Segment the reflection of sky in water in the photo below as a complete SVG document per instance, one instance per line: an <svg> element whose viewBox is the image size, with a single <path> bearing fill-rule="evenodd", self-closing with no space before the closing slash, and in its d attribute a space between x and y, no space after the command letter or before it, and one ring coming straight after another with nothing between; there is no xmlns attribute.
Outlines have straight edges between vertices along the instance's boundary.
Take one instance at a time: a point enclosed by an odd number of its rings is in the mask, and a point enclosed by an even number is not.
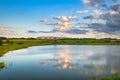
<svg viewBox="0 0 120 80"><path fill-rule="evenodd" d="M120 58L120 46L78 46L60 45L58 46L40 46L32 47L25 49L18 50L9 52L4 56L0 58L0 62L4 62L6 66L6 67L1 69L0 72L0 80L11 80L29 80L27 79L31 80L35 79L38 80L42 79L46 80L55 79L53 80L67 79L71 80L73 79L75 80L89 78L87 77L109 76L113 74L120 73L120 62L119 64Z"/></svg>

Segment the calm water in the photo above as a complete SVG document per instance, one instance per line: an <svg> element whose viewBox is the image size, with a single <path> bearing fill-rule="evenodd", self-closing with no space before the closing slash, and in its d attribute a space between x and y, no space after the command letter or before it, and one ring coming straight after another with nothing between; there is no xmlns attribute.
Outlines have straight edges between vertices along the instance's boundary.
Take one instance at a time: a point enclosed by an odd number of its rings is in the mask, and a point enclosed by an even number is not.
<svg viewBox="0 0 120 80"><path fill-rule="evenodd" d="M0 80L84 80L87 78L94 77L98 77L109 76L115 74L120 73L120 46L83 46L71 45L73 46L67 45L54 45L50 46L37 46L19 50L8 52L5 56L1 57L0 58L0 62L4 62L5 66L0 68Z"/></svg>

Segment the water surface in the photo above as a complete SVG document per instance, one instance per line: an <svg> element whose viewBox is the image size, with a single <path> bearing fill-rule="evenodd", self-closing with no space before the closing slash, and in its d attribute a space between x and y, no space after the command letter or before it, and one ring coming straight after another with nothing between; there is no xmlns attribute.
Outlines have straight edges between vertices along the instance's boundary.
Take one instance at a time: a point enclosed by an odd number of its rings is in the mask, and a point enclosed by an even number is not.
<svg viewBox="0 0 120 80"><path fill-rule="evenodd" d="M0 57L0 62L3 62L5 65L5 67L0 67L0 80L85 80L88 78L95 77L99 77L110 76L114 74L119 74L120 72L120 46L87 46L81 45L83 46L73 45L54 45L50 46L39 46L31 47L24 49L13 51L8 52L7 54L2 57Z"/></svg>

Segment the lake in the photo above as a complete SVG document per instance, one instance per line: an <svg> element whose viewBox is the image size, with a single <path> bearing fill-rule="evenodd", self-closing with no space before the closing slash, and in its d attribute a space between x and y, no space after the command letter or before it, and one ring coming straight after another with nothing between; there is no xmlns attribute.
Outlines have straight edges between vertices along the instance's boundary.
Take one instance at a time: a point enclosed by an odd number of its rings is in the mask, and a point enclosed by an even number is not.
<svg viewBox="0 0 120 80"><path fill-rule="evenodd" d="M102 46L78 45L52 45L50 46L36 46L18 50L12 51L9 52L2 57L0 57L0 62L1 62L5 65L4 67L0 67L0 80L85 80L92 77L104 77L109 76L120 73L120 46Z"/></svg>

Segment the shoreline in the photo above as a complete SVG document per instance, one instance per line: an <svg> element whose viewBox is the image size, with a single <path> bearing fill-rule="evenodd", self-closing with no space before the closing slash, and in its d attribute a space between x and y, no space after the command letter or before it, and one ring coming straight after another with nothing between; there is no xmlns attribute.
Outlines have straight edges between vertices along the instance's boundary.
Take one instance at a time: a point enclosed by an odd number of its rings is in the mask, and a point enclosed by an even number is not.
<svg viewBox="0 0 120 80"><path fill-rule="evenodd" d="M60 39L56 40L32 40L18 39L14 39L14 40L10 40L9 44L8 42L7 44L5 40L1 41L4 43L0 46L0 57L7 53L7 52L15 50L22 49L34 46L38 46L53 45L91 45L96 46L97 45L102 46L106 46L113 45L120 46L120 41L119 43L117 42L100 42L97 40L89 41L91 40L84 41L86 40L81 40L77 39L79 40L73 40L75 39L71 40L67 39L63 40ZM10 42L12 41L12 43Z"/></svg>

